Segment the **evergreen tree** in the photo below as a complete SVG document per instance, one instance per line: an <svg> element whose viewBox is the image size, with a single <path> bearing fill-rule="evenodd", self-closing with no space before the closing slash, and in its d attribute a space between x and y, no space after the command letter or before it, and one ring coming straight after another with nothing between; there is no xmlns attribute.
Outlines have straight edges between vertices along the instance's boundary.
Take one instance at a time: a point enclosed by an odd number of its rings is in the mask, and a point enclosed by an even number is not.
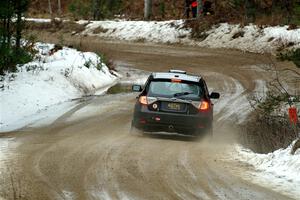
<svg viewBox="0 0 300 200"><path fill-rule="evenodd" d="M23 23L22 18L28 7L28 0L2 0L0 3L0 25L1 23L0 30L0 74L4 74L4 72L8 70L14 72L16 64L28 61L28 57L26 53L22 49L21 45L22 31L24 27ZM17 20L13 21L13 18ZM23 58L26 57L26 59Z"/></svg>

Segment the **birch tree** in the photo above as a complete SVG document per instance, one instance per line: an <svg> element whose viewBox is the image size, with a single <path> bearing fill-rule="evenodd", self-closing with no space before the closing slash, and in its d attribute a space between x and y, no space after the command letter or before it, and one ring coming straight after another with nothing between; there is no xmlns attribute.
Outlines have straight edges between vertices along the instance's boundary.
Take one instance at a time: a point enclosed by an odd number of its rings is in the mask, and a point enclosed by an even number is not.
<svg viewBox="0 0 300 200"><path fill-rule="evenodd" d="M61 0L59 0L57 1L58 5L58 14L60 17L62 13L61 6Z"/></svg>
<svg viewBox="0 0 300 200"><path fill-rule="evenodd" d="M152 15L152 0L144 0L144 18L145 20L149 20Z"/></svg>
<svg viewBox="0 0 300 200"><path fill-rule="evenodd" d="M51 16L52 19L52 9L51 0L48 0L48 3L49 13Z"/></svg>

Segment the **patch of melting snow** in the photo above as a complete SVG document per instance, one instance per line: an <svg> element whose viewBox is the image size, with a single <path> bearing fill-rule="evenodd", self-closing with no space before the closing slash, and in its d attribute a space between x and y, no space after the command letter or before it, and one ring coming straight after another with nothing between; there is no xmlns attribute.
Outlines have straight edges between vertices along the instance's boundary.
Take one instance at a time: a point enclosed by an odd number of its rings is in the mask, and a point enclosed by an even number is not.
<svg viewBox="0 0 300 200"><path fill-rule="evenodd" d="M31 115L26 116L21 120L17 120L15 121L11 124L3 125L0 130L1 131L10 131L20 129L26 126L29 127L40 127L51 124L62 115L75 107L77 103L72 101L68 102L69 101L61 103L60 103L56 105L51 105L47 106L44 108L39 110L35 113Z"/></svg>
<svg viewBox="0 0 300 200"><path fill-rule="evenodd" d="M247 111L251 108L249 108L247 100L245 94L243 94L245 90L241 83L236 80L232 78L231 77L233 84L234 82L234 88L230 88L234 90L233 93L225 94L225 96L223 96L221 101L216 104L216 110L218 111L222 110L223 112L222 116L217 120L221 121L224 120L228 120L231 116L235 116L238 117L238 122L242 122L247 115Z"/></svg>
<svg viewBox="0 0 300 200"><path fill-rule="evenodd" d="M294 156L290 154L292 146L291 145L285 149L280 149L271 153L267 154L259 154L255 153L248 149L246 149L239 145L236 145L233 153L233 158L249 164L253 166L257 170L253 172L249 172L244 174L244 178L252 181L256 183L278 191L292 198L299 199L300 195L300 191L299 187L300 183L300 175L299 177L300 169L300 148L296 152Z"/></svg>
<svg viewBox="0 0 300 200"><path fill-rule="evenodd" d="M100 192L92 195L97 199L98 199L98 198L102 200L111 200L114 198L111 198L107 191L102 191Z"/></svg>
<svg viewBox="0 0 300 200"><path fill-rule="evenodd" d="M221 113L222 111L222 115L218 120L218 121L222 121L235 120L238 124L242 123L246 120L252 109L250 103L249 104L248 94L244 94L246 90L238 80L234 79L231 77L227 77L229 81L224 81L224 87L221 96L220 100L216 101L214 109L215 109L215 114ZM253 92L253 94L257 94L261 97L263 97L267 91L266 82L262 80L255 80L255 84L256 86Z"/></svg>
<svg viewBox="0 0 300 200"><path fill-rule="evenodd" d="M64 199L69 200L71 200L76 199L76 195L72 192L65 190L62 191L62 192L64 196Z"/></svg>
<svg viewBox="0 0 300 200"><path fill-rule="evenodd" d="M104 96L98 99L93 100L93 102L79 109L72 114L66 121L70 122L89 117L103 114L104 113L109 114L113 114L114 112L115 111L120 112L121 109L126 109L124 110L133 109L128 107L128 103L127 102L134 97L132 93L123 93L125 94L120 94L114 95L113 100L110 95ZM124 106L119 106L123 104L126 103L126 105Z"/></svg>
<svg viewBox="0 0 300 200"><path fill-rule="evenodd" d="M222 85L214 86L215 87L219 87L220 93L221 91L221 96L219 100L214 101L214 107L215 115L221 113L222 113L222 115L218 120L218 121L229 120L235 120L239 123L243 122L244 121L251 110L250 104L248 103L247 96L245 93L244 95L245 89L239 81L233 78L219 73L213 72L214 73L210 72L209 73L205 73L206 76L210 76L219 77L218 79L220 80L224 80ZM209 87L210 91L212 91L216 88L210 88Z"/></svg>
<svg viewBox="0 0 300 200"><path fill-rule="evenodd" d="M18 73L10 73L3 77L0 83L3 86L0 92L0 96L1 102L0 107L1 111L0 116L0 132L15 130L31 123L36 122L40 119L44 122L47 116L54 116L53 109L59 112L64 109L57 109L58 107L66 109L67 105L73 106L73 103L69 103L73 99L82 97L84 95L97 93L99 89L105 88L116 83L117 78L111 74L106 65L102 62L100 57L94 53L88 52L81 52L74 49L64 47L51 55L50 50L55 46L52 44L37 43L36 47L39 52L35 60L22 66L18 66Z"/></svg>
<svg viewBox="0 0 300 200"><path fill-rule="evenodd" d="M119 81L120 84L127 85L135 84L144 85L151 72L146 71L130 67L123 63L118 63L116 69L120 74L122 78Z"/></svg>
<svg viewBox="0 0 300 200"><path fill-rule="evenodd" d="M119 191L118 194L119 199L124 200L133 200L136 198L134 198L130 196L129 196L124 192Z"/></svg>

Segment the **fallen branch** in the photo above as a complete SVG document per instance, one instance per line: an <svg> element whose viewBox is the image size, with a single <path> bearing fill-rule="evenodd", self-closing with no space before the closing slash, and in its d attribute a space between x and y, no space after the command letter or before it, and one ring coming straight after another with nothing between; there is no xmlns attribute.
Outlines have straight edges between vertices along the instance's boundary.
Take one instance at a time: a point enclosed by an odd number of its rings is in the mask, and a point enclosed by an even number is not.
<svg viewBox="0 0 300 200"><path fill-rule="evenodd" d="M300 139L297 139L297 140L293 146L291 152L292 155L294 155L298 148L299 150L300 146Z"/></svg>

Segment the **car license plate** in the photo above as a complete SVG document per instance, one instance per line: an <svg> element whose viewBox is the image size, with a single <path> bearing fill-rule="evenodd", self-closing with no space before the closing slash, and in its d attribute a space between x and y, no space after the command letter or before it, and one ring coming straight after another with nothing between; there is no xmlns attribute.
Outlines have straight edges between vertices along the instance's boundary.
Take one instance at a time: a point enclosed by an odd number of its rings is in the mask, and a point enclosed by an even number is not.
<svg viewBox="0 0 300 200"><path fill-rule="evenodd" d="M168 109L173 110L180 111L181 109L181 105L177 103L168 103L167 105Z"/></svg>

